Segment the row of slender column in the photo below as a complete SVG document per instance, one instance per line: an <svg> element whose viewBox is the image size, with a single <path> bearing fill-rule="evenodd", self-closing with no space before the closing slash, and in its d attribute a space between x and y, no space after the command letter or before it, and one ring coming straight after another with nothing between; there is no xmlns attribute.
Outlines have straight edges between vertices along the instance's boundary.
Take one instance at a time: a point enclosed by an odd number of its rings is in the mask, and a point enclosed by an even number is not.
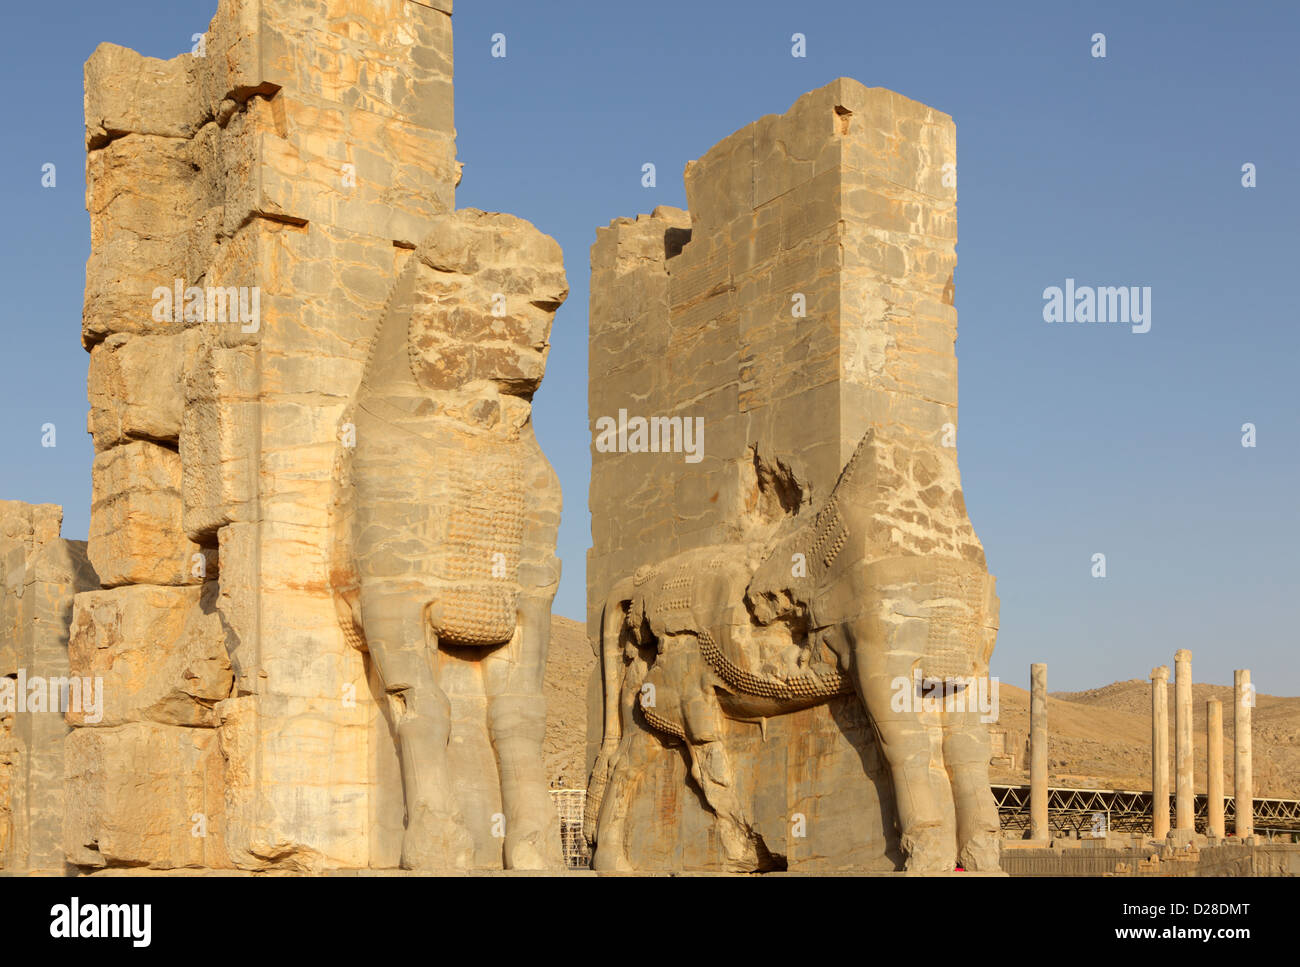
<svg viewBox="0 0 1300 967"><path fill-rule="evenodd" d="M1175 830L1194 832L1194 769L1191 652L1183 648L1175 653ZM1031 664L1030 727L1030 805L1031 837L1035 840L1049 840L1048 797L1047 665ZM1254 835L1251 718L1254 696L1249 669L1234 670L1234 760L1235 831L1239 840ZM1169 723L1168 718L1168 666L1152 669L1152 836L1163 840L1170 831ZM1223 772L1223 716L1221 700L1207 701L1208 806L1207 823L1209 834L1221 839L1225 837Z"/></svg>
<svg viewBox="0 0 1300 967"><path fill-rule="evenodd" d="M1192 734L1192 680L1190 651L1183 649L1175 654L1175 830L1194 832L1194 758ZM1253 835L1253 792L1251 730L1251 710L1255 702L1249 670L1234 670L1234 722L1235 768L1234 773L1235 831L1239 840ZM1167 665L1152 669L1152 768L1153 838L1163 839L1170 830ZM1218 839L1225 836L1224 814L1222 704L1219 700L1208 700L1207 705L1207 831Z"/></svg>

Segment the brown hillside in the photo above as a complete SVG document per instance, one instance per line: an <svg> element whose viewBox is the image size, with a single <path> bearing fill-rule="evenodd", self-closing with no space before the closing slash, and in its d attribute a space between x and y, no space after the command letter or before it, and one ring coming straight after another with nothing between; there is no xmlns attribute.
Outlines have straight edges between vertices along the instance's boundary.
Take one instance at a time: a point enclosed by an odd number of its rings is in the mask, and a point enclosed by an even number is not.
<svg viewBox="0 0 1300 967"><path fill-rule="evenodd" d="M1151 747L1150 682L1131 680L1081 692L1048 695L1049 779L1050 784L1146 790L1150 787L1150 753ZM1253 721L1255 795L1267 797L1300 798L1300 699L1257 695ZM1224 793L1232 795L1234 730L1231 686L1193 685L1193 727L1195 751L1195 790L1203 794L1206 786L1206 701L1214 697L1224 704ZM1015 752L1017 770L995 769L995 781L1027 781L1028 693L1003 683L1000 696L1001 713L999 724L1008 729L1008 750ZM1168 689L1172 783L1173 761L1174 687L1172 681Z"/></svg>

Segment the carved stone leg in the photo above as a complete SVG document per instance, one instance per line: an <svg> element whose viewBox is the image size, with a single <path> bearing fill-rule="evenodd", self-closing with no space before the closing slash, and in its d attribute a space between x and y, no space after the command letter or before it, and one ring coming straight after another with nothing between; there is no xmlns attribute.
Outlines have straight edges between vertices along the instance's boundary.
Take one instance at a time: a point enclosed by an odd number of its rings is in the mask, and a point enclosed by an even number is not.
<svg viewBox="0 0 1300 967"><path fill-rule="evenodd" d="M923 638L925 622L919 620L920 629L897 628L887 641L870 629L879 627L870 619L855 624L849 631L854 643L854 674L859 693L872 720L884 757L889 765L897 802L901 844L908 871L945 872L953 871L956 859L955 839L945 820L931 771L931 745L929 732L915 710L915 703L898 711L893 700L896 685L900 680L910 682L915 654L912 648L900 647L899 636L909 636L919 629Z"/></svg>
<svg viewBox="0 0 1300 967"><path fill-rule="evenodd" d="M450 731L450 703L434 677L431 650L427 641L423 600L407 588L389 589L380 582L364 582L361 591L361 607L367 633L368 647L389 698L400 751L407 816L401 860L403 868L428 870L467 869L472 859L472 843L450 794L446 749Z"/></svg>
<svg viewBox="0 0 1300 967"><path fill-rule="evenodd" d="M487 659L484 666L488 700L488 724L498 760L505 822L504 865L506 869L559 870L564 867L559 835L558 818L548 790L543 751L545 732L545 700L541 691L550 623L550 597L520 596L520 632L515 641Z"/></svg>
<svg viewBox="0 0 1300 967"><path fill-rule="evenodd" d="M623 580L607 600L602 616L602 626L598 657L601 664L602 700L604 719L602 738L589 779L584 818L584 836L590 846L594 846L598 838L598 823L613 764L633 715L632 704L645 671L644 665L638 658L634 669L625 657L624 646L621 639L626 617L625 604L631 593L632 581Z"/></svg>
<svg viewBox="0 0 1300 967"><path fill-rule="evenodd" d="M499 762L503 806L506 819L504 853L505 869L558 870L564 867L559 839L558 818L548 790L542 750L545 727L545 700L540 696L505 695L489 698L489 723Z"/></svg>
<svg viewBox="0 0 1300 967"><path fill-rule="evenodd" d="M600 787L599 808L585 823L589 823L594 845L592 868L598 871L632 871L633 867L627 857L624 836L630 799L637 771L629 766L630 747L640 731L633 723L642 684L648 674L646 663L638 656L626 663L624 672L613 686L617 689L615 711L618 719L621 738L610 752L600 752L593 770L592 789Z"/></svg>
<svg viewBox="0 0 1300 967"><path fill-rule="evenodd" d="M950 727L946 729L943 745L944 762L950 774L957 824L958 861L965 869L975 871L994 871L1000 869L1000 824L995 800L991 791L988 766L991 753L987 724L979 722L980 712L968 711L950 714ZM957 696L970 702L974 696Z"/></svg>
<svg viewBox="0 0 1300 967"><path fill-rule="evenodd" d="M598 815L595 820L599 830L592 857L592 869L601 872L632 872L633 867L628 859L624 839L629 803L635 776L634 771L627 767L628 760L626 748L622 748L615 755L609 765L606 781ZM634 733L629 733L624 740L624 745L632 740Z"/></svg>
<svg viewBox="0 0 1300 967"><path fill-rule="evenodd" d="M706 675L702 675L706 680L690 691L682 705L682 715L692 767L692 775L699 785L706 800L716 815L718 832L724 855L724 869L730 872L755 870L758 866L758 856L748 822L735 786L735 779L721 734L721 713L716 694Z"/></svg>
<svg viewBox="0 0 1300 967"><path fill-rule="evenodd" d="M721 740L699 744L687 743L692 765L691 773L699 785L706 800L715 813L717 831L723 851L723 870L729 872L751 872L758 868L758 855L731 777L725 749Z"/></svg>

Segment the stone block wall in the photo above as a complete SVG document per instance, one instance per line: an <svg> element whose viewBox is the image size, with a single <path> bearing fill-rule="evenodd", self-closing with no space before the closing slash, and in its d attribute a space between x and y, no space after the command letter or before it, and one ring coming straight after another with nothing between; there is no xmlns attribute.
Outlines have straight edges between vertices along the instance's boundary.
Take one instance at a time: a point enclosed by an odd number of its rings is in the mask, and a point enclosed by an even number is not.
<svg viewBox="0 0 1300 967"><path fill-rule="evenodd" d="M965 514L956 459L955 128L949 116L892 92L841 79L803 96L783 115L768 115L729 136L685 169L689 213L667 207L599 229L592 253L588 406L593 435L591 490L592 546L588 556L588 632L595 643L605 596L617 581L678 552L708 545L763 539L781 519L819 507L867 430L875 429L872 541L906 555L938 555L983 564L983 550ZM888 781L869 731L847 728L840 701L768 722L765 739L754 725L729 721L727 743L741 769L747 815L770 816L762 835L772 853L795 868L891 868L898 856ZM679 818L701 811L679 787L684 780L681 753L647 734L641 738L646 805L669 838ZM629 431L614 453L597 445L599 420L701 418L704 443L697 459L680 452L651 452ZM790 837L789 822L821 795L835 799L815 807L848 816L836 803L855 802L881 816L866 846L842 824L824 849ZM644 849L647 868L707 867L717 861L706 823L685 823L681 843L651 842ZM592 680L588 763L599 743L601 686ZM799 738L803 746L774 766L767 751ZM815 761L825 773L802 794L797 779Z"/></svg>
<svg viewBox="0 0 1300 967"><path fill-rule="evenodd" d="M459 172L454 143L450 1L222 0L200 49L163 62L105 43L86 64L87 205L93 230L81 337L90 354L88 426L96 448L88 555L99 573L99 588L77 596L69 654L75 673L103 675L107 712L97 724L78 720L67 743L68 855L79 866L292 868L396 866L403 818L399 768L375 676L341 631L330 587L330 521L340 417L361 381L366 345L401 267L440 216L453 210Z"/></svg>
<svg viewBox="0 0 1300 967"><path fill-rule="evenodd" d="M0 871L62 873L65 868L63 844L64 804L64 739L68 732L64 711L71 702L68 650L68 627L75 595L99 584L86 556L86 542L61 539L62 509L55 505L0 501L0 680ZM76 709L84 712L83 696L78 691Z"/></svg>

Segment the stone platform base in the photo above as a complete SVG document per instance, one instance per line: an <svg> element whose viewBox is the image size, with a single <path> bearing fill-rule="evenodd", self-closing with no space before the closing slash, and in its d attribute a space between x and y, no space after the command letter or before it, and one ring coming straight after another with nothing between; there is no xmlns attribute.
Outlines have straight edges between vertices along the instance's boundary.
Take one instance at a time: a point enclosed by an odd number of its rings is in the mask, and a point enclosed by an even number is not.
<svg viewBox="0 0 1300 967"><path fill-rule="evenodd" d="M1071 847L1026 848L1019 845L1003 849L1002 868L1014 876L1300 876L1300 844L1263 843L1247 844L1230 842L1200 846L1194 843L1180 847L1169 843L1151 843L1117 848L1078 845Z"/></svg>

